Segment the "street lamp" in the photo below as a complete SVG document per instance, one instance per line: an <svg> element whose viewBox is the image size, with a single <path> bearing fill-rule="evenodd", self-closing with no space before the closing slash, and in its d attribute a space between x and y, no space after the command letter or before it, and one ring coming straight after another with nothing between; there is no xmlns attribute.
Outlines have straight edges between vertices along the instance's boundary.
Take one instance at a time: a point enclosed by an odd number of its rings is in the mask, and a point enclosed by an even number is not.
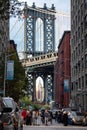
<svg viewBox="0 0 87 130"><path fill-rule="evenodd" d="M7 60L6 53L5 54L5 61L4 74L4 86L3 93L3 97L5 97L5 90L6 86L5 88L6 84L6 64Z"/></svg>
<svg viewBox="0 0 87 130"><path fill-rule="evenodd" d="M7 72L6 74L7 68L7 58L18 53L25 53L23 52L16 52L6 55L6 52L5 55L5 61L4 74L4 84L3 93L3 97L5 97L6 91L6 76Z"/></svg>

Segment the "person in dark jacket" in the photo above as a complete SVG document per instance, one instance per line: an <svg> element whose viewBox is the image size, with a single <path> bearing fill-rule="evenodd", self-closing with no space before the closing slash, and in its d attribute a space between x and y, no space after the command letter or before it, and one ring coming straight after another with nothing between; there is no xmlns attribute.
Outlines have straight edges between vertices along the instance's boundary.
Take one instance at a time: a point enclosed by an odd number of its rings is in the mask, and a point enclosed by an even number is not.
<svg viewBox="0 0 87 130"><path fill-rule="evenodd" d="M43 125L45 122L45 111L43 109L41 112L41 121Z"/></svg>
<svg viewBox="0 0 87 130"><path fill-rule="evenodd" d="M32 115L31 111L27 111L26 120L26 125L32 125Z"/></svg>
<svg viewBox="0 0 87 130"><path fill-rule="evenodd" d="M64 126L67 126L68 124L68 115L66 111L64 111L63 114L63 122Z"/></svg>

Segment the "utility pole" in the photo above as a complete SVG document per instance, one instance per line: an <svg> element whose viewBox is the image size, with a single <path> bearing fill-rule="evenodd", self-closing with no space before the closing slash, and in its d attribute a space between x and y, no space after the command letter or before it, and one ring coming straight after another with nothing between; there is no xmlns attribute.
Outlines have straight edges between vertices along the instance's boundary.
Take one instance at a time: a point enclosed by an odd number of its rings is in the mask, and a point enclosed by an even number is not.
<svg viewBox="0 0 87 130"><path fill-rule="evenodd" d="M3 97L5 97L5 93L6 83L6 64L7 60L6 53L5 54L5 60L4 73L4 86L3 93Z"/></svg>

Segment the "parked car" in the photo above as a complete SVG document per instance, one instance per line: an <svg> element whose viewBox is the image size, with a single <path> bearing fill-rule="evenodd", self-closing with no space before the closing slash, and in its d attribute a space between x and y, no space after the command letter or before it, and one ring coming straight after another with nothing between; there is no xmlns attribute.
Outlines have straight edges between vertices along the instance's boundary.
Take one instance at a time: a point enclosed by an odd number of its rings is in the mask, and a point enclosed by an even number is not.
<svg viewBox="0 0 87 130"><path fill-rule="evenodd" d="M72 111L68 113L68 120L70 120L71 124L76 125L83 125L84 114L82 112L76 111Z"/></svg>
<svg viewBox="0 0 87 130"><path fill-rule="evenodd" d="M1 122L0 127L3 129L0 129L1 130L20 130L18 129L22 130L23 129L23 125L21 116L20 111L18 107L17 103L14 103L16 102L12 99L14 98L8 97L2 97L2 101L1 99L2 103L1 106L2 104L1 108L2 106L1 110L0 121Z"/></svg>
<svg viewBox="0 0 87 130"><path fill-rule="evenodd" d="M7 119L9 122L9 112L13 111L12 110L12 108L8 107L5 106L1 97L0 98L0 130L6 130L4 128L5 122L6 124L5 120Z"/></svg>
<svg viewBox="0 0 87 130"><path fill-rule="evenodd" d="M6 127L4 126L8 125L8 127L11 121L10 115L9 114L12 110L12 108L8 107L5 106L1 97L0 98L0 130L9 130L4 128Z"/></svg>
<svg viewBox="0 0 87 130"><path fill-rule="evenodd" d="M87 126L87 114L84 115L83 124L85 126Z"/></svg>

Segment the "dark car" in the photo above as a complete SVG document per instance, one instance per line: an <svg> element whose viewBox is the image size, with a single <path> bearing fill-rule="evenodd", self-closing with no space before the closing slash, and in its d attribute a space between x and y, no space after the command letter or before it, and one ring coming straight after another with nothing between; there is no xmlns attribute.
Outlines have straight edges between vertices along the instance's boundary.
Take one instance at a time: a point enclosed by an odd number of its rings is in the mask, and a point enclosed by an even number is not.
<svg viewBox="0 0 87 130"><path fill-rule="evenodd" d="M0 130L20 130L18 129L22 130L23 128L22 117L21 119L20 109L18 107L17 103L14 103L16 102L12 99L14 98L6 97L2 97L1 102L1 109L0 113L1 111L0 120L1 123L0 124L1 129Z"/></svg>
<svg viewBox="0 0 87 130"><path fill-rule="evenodd" d="M0 130L4 130L4 121L3 123L4 116L6 118L7 117L8 118L7 114L8 116L8 113L12 111L12 109L8 107L9 108L3 108L2 112L1 110L0 113Z"/></svg>
<svg viewBox="0 0 87 130"><path fill-rule="evenodd" d="M5 106L1 97L0 98L0 130L4 130L5 121L6 119L9 120L8 116L9 118L9 114L8 113L12 111L12 108L8 107Z"/></svg>

